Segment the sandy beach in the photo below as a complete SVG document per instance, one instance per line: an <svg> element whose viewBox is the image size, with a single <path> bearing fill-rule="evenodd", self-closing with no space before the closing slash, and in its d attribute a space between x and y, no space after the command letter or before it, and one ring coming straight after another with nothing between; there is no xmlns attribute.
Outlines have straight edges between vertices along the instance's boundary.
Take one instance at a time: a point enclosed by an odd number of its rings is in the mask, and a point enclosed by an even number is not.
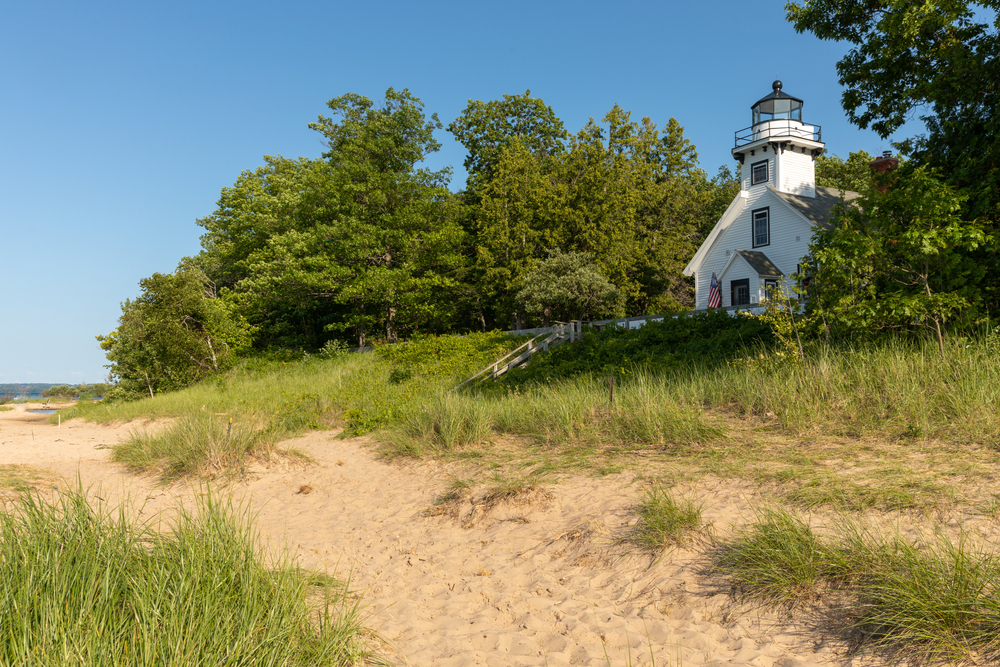
<svg viewBox="0 0 1000 667"><path fill-rule="evenodd" d="M761 667L870 664L872 658L849 655L847 646L788 615L739 606L721 580L708 574L712 541L707 535L657 558L629 551L616 541L637 519L633 508L643 489L634 472L600 478L576 476L547 486L527 503L500 505L489 511L474 511L470 500L455 515L427 515L456 474L454 464L427 462L387 463L377 457L369 441L338 439L333 431L316 431L289 443L316 460L312 465L273 464L256 466L247 480L215 486L213 493L227 494L257 514L256 524L269 544L289 550L302 565L347 578L368 604L368 626L391 643L385 653L398 664L440 665L648 665L651 651L657 665L753 665ZM47 496L79 480L92 494L113 502L125 494L139 515L149 518L191 501L206 490L202 482L158 486L153 478L132 475L110 460L110 448L140 424L105 426L71 420L58 427L20 406L0 413L0 466L16 472ZM760 499L752 486L705 477L696 485L678 489L704 503L704 517L718 535L741 523Z"/></svg>

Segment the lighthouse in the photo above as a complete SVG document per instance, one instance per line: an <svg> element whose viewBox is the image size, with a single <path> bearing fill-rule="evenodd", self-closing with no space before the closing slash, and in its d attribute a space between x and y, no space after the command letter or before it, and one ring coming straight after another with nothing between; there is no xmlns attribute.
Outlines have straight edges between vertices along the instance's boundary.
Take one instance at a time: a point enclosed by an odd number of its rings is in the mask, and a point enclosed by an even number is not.
<svg viewBox="0 0 1000 667"><path fill-rule="evenodd" d="M752 126L736 131L732 156L741 163L742 189L748 191L756 187L769 184L780 192L807 197L816 197L814 159L824 152L821 126L803 122L803 100L785 93L781 81L773 81L772 92L751 105Z"/></svg>
<svg viewBox="0 0 1000 667"><path fill-rule="evenodd" d="M685 268L684 275L694 278L695 309L722 307L729 310L758 308L781 288L788 294L795 275L800 277L815 230L829 226L836 205L856 198L859 194L815 185L815 159L825 151L821 126L803 121L803 100L783 92L782 81L773 81L772 92L751 105L752 125L735 132L732 155L740 164L741 189Z"/></svg>

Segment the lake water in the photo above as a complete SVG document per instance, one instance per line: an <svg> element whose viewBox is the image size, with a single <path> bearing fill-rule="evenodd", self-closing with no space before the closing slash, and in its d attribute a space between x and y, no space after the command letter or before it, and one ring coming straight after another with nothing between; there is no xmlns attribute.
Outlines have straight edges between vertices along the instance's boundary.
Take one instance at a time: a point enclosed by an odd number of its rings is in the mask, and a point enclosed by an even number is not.
<svg viewBox="0 0 1000 667"><path fill-rule="evenodd" d="M27 411L29 412L39 414L53 414L58 411L55 409L32 409Z"/></svg>

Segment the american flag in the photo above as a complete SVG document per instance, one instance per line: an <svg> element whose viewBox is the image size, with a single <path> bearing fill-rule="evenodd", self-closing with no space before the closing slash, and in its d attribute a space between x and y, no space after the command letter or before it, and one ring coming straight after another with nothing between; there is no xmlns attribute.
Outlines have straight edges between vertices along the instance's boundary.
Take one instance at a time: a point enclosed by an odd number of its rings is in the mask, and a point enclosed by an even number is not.
<svg viewBox="0 0 1000 667"><path fill-rule="evenodd" d="M708 308L716 308L721 307L722 298L715 272L713 270L709 295L708 304Z"/></svg>

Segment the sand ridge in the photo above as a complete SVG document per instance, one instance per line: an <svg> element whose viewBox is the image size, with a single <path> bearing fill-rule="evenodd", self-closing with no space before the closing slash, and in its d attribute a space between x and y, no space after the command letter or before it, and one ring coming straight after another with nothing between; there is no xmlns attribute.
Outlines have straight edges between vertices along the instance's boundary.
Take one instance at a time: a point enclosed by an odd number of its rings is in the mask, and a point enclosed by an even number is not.
<svg viewBox="0 0 1000 667"><path fill-rule="evenodd" d="M263 537L272 545L289 549L302 565L350 578L352 587L362 591L371 615L366 624L392 643L391 658L402 665L609 665L650 665L650 646L657 664L790 666L854 664L842 644L825 641L780 614L740 610L717 581L706 575L706 543L676 550L659 559L625 552L614 540L637 519L632 509L642 490L632 474L605 478L574 477L546 487L549 497L528 505L501 505L468 528L449 516L427 516L426 511L446 489L455 472L452 466L435 462L388 463L379 459L365 439L343 440L323 431L309 433L287 444L312 456L315 465L257 465L249 479L218 488L252 509ZM191 502L205 488L199 483L179 483L163 488L150 478L134 476L110 460L110 447L137 425L99 426L71 419L58 428L18 407L14 412L0 412L0 465L27 465L75 484L77 479L107 500L127 494L145 517ZM720 528L739 522L755 490L735 483L709 480L682 491L705 502L705 519Z"/></svg>

